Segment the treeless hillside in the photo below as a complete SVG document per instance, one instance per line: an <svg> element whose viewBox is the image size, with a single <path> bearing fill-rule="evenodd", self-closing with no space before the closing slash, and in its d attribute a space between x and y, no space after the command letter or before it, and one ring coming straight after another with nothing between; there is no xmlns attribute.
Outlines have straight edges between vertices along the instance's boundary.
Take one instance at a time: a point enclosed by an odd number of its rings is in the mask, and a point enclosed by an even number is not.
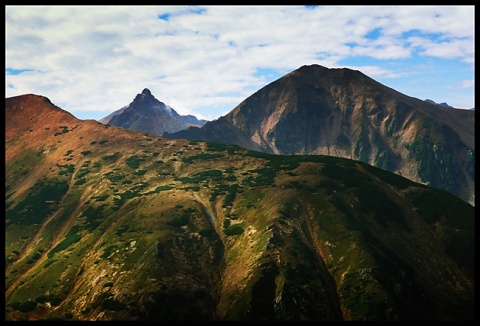
<svg viewBox="0 0 480 326"><path fill-rule="evenodd" d="M380 320L474 320L475 222L474 207L447 192L429 187L359 161L323 155L276 155L248 150L236 145L187 140L174 140L103 124L92 120L79 121L41 96L27 95L6 99L6 149L5 286L6 320L130 321L207 320Z"/></svg>

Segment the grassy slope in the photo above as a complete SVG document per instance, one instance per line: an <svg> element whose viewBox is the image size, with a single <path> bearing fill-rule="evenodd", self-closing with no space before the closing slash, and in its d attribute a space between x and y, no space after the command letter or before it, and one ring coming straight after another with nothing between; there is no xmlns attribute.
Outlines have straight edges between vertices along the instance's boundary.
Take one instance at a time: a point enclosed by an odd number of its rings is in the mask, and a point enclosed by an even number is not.
<svg viewBox="0 0 480 326"><path fill-rule="evenodd" d="M166 140L150 135L102 125L92 121L83 122L61 118L41 127L24 125L30 131L7 138L6 185L6 319L49 318L98 320L123 319L296 319L334 320L421 319L473 319L473 238L474 208L445 192L426 187L356 161L324 156L275 156L245 150L237 146L181 140Z"/></svg>

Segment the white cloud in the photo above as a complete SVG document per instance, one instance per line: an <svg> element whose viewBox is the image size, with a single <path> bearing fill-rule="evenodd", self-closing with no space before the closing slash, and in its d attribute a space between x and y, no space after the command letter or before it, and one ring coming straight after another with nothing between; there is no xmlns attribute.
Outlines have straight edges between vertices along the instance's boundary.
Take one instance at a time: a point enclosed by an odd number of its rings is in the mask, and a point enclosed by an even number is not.
<svg viewBox="0 0 480 326"><path fill-rule="evenodd" d="M469 79L467 80L461 80L458 84L449 86L450 88L454 89L458 89L458 88L462 89L469 88L473 88L475 83L473 79Z"/></svg>
<svg viewBox="0 0 480 326"><path fill-rule="evenodd" d="M6 68L32 70L18 75L6 74L6 96L33 93L47 96L55 103L62 103L65 109L72 111L98 111L95 118L100 118L129 103L144 88L149 88L156 98L166 103L182 114L196 113L205 116L215 117L225 114L243 99L271 81L267 76L258 75L259 69L278 69L283 72L288 72L301 66L315 63L337 68L345 58L368 58L359 70L372 77L394 78L409 75L401 62L419 54L425 58L439 58L464 61L473 72L474 44L474 6L322 6L311 9L300 6L217 6L199 7L177 6L6 6ZM392 61L399 62L399 69L393 67ZM465 76L451 77L463 80Z"/></svg>
<svg viewBox="0 0 480 326"><path fill-rule="evenodd" d="M420 55L434 57L449 59L453 59L458 58L468 63L473 63L474 55L474 45L471 40L467 39L453 39L446 41L432 41L432 40L420 37L411 37L406 40L414 47L420 48Z"/></svg>
<svg viewBox="0 0 480 326"><path fill-rule="evenodd" d="M406 72L397 72L390 70L381 68L377 66L348 66L344 68L347 68L360 71L366 75L372 78L397 78L406 76L414 74L414 72L404 73Z"/></svg>

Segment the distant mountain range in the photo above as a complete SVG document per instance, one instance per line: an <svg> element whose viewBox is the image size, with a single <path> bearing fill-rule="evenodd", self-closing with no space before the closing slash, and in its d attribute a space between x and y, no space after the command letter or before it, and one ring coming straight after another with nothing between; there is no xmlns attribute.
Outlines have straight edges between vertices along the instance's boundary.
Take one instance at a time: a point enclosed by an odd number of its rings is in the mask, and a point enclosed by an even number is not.
<svg viewBox="0 0 480 326"><path fill-rule="evenodd" d="M80 120L39 95L28 94L5 99L5 321L223 321L473 321L475 316L475 207L451 194L410 180L360 161L325 155L281 155L249 150L236 145L161 137L151 133L113 126L92 120ZM432 103L418 110L410 107L417 102L376 85L357 72L342 70L329 72L317 67L305 68L282 80L283 88L274 83L248 99L226 117L210 124L224 136L237 135L239 139L266 149L306 153L311 149L352 150L371 159L388 147L387 135L416 154L423 147L437 146L430 163L433 169L451 148L445 133L462 150L469 131L454 134L453 127L437 122L455 117L438 105L435 117L428 116ZM338 78L342 84L329 83L330 96L317 81ZM371 140L385 146L366 149ZM455 160L464 161L456 151L450 153ZM289 129L293 137L288 143L284 135ZM340 146L339 135L345 135L344 147ZM242 127L245 135L230 133ZM382 120L380 132L372 126ZM141 97L150 98L146 90Z"/></svg>
<svg viewBox="0 0 480 326"><path fill-rule="evenodd" d="M174 132L185 129L190 126L201 126L207 122L206 120L200 120L192 115L179 115L173 108L158 100L152 95L149 89L144 89L142 93L138 94L130 104L118 110L103 118L99 121L105 124L127 128L133 130L142 131L160 135L165 132Z"/></svg>
<svg viewBox="0 0 480 326"><path fill-rule="evenodd" d="M445 102L439 103L434 102L433 100L427 99L425 101L432 104L440 105L440 106L453 108L453 107L449 105Z"/></svg>
<svg viewBox="0 0 480 326"><path fill-rule="evenodd" d="M359 71L348 69L329 69L316 64L302 67L265 86L243 101L229 113L200 127L192 127L173 133L166 132L163 136L172 139L189 139L234 144L253 150L277 154L298 154L302 155L323 154L359 160L406 177L412 180L445 190L473 204L475 200L474 176L475 172L475 110L455 109L445 104L437 104L430 100L422 100L408 96L377 82Z"/></svg>

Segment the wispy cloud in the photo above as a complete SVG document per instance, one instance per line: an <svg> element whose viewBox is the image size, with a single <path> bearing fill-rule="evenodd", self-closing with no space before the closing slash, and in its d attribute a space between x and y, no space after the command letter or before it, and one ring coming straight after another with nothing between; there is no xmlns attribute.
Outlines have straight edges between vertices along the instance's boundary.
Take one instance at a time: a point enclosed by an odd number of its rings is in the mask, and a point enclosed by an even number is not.
<svg viewBox="0 0 480 326"><path fill-rule="evenodd" d="M347 66L357 69L385 84L401 82L400 90L408 95L417 96L418 88L409 88L413 83L408 78L432 78L438 65L454 64L455 68L443 85L461 84L461 80L473 80L474 48L474 6L320 6L316 7L294 6L6 6L6 96L33 93L49 97L53 102L80 118L100 118L129 103L144 88L149 88L156 98L166 103L182 114L194 114L202 118L213 119L225 114L247 96L286 73L308 64L320 64L331 68ZM473 107L473 83L468 88L445 91L424 89L423 97L442 102L449 101L449 96L467 107ZM418 66L427 67L423 71L430 76L425 77ZM434 98L437 94L448 98Z"/></svg>
<svg viewBox="0 0 480 326"><path fill-rule="evenodd" d="M474 80L472 79L470 80L462 80L457 84L449 86L449 87L455 89L462 88L473 88L474 86Z"/></svg>

